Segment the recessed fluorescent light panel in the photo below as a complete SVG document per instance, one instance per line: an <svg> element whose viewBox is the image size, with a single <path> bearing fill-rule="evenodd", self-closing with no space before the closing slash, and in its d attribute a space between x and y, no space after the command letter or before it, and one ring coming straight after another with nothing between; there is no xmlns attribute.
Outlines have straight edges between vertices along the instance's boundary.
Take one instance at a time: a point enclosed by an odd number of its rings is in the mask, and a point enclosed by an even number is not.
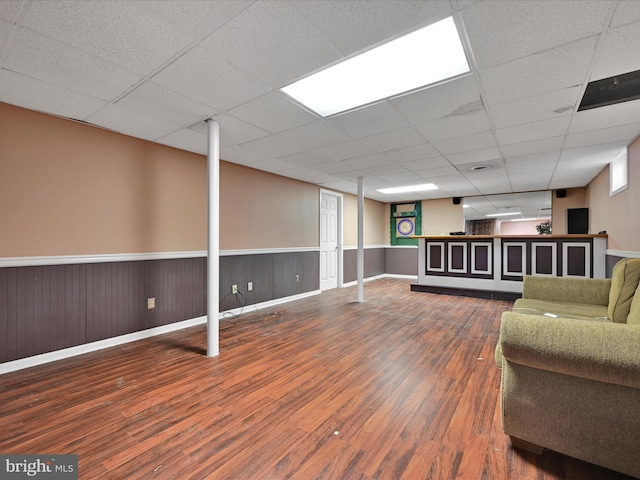
<svg viewBox="0 0 640 480"><path fill-rule="evenodd" d="M502 213L490 214L484 215L487 217L496 217L507 216L518 215L522 213L520 212L513 212L509 213Z"/></svg>
<svg viewBox="0 0 640 480"><path fill-rule="evenodd" d="M470 70L457 28L452 16L380 46L321 71L283 88L283 92L324 117L445 80L469 72Z"/></svg>
<svg viewBox="0 0 640 480"><path fill-rule="evenodd" d="M376 191L386 194L391 194L402 193L423 191L432 190L436 190L439 188L431 183L426 184L417 185L409 186L398 187L379 189Z"/></svg>

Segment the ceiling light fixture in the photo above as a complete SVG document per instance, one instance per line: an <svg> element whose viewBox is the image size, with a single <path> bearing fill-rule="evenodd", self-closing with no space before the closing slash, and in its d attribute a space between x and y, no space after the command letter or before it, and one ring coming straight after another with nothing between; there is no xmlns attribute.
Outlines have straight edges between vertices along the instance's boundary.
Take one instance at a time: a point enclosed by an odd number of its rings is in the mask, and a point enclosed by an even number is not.
<svg viewBox="0 0 640 480"><path fill-rule="evenodd" d="M519 212L502 213L490 214L484 215L487 217L498 217L505 216L518 215L522 213L518 211Z"/></svg>
<svg viewBox="0 0 640 480"><path fill-rule="evenodd" d="M456 25L452 17L447 18L330 67L282 88L283 92L324 117L452 78L471 71L469 66Z"/></svg>
<svg viewBox="0 0 640 480"><path fill-rule="evenodd" d="M402 193L423 191L432 190L436 190L439 188L431 182L427 184L416 185L410 186L397 187L378 189L377 191L385 194L389 194Z"/></svg>

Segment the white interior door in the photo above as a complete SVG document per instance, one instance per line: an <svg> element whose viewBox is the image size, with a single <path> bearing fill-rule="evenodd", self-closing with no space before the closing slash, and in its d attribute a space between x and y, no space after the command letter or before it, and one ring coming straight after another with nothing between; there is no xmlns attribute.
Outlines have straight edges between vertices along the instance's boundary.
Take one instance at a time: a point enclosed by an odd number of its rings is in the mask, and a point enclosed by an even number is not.
<svg viewBox="0 0 640 480"><path fill-rule="evenodd" d="M338 227L339 211L339 197L326 192L321 192L320 201L320 289L323 290L337 288L338 284L338 265L339 243Z"/></svg>

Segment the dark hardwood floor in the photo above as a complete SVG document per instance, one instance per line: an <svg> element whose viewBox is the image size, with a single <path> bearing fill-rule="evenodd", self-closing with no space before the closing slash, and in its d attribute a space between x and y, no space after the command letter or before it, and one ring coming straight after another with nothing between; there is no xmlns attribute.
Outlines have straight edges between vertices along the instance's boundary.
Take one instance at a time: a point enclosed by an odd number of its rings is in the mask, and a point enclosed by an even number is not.
<svg viewBox="0 0 640 480"><path fill-rule="evenodd" d="M511 302L412 292L408 281L389 279L366 283L364 304L355 303L356 287L331 291L257 313L248 307L240 318L222 321L219 357L206 358L206 327L197 327L0 376L0 453L78 454L80 479L426 479L623 479L629 477L546 450L541 456L512 449L500 426L499 371L493 360L501 312L511 307Z"/></svg>

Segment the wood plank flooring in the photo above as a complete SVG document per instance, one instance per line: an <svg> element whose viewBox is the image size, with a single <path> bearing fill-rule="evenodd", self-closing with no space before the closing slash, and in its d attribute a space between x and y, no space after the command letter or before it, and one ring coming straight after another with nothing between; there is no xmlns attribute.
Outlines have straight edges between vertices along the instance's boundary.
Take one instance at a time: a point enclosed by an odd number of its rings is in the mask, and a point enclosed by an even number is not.
<svg viewBox="0 0 640 480"><path fill-rule="evenodd" d="M206 358L206 328L201 326L0 376L0 453L78 454L80 479L341 479L489 479L576 479L628 479L624 475L549 451L540 456L513 449L500 426L499 371L492 358L502 311L511 307L511 302L411 292L409 281L384 279L366 283L364 304L357 303L355 287L337 290L256 313L248 307L242 316L221 322L219 357Z"/></svg>

